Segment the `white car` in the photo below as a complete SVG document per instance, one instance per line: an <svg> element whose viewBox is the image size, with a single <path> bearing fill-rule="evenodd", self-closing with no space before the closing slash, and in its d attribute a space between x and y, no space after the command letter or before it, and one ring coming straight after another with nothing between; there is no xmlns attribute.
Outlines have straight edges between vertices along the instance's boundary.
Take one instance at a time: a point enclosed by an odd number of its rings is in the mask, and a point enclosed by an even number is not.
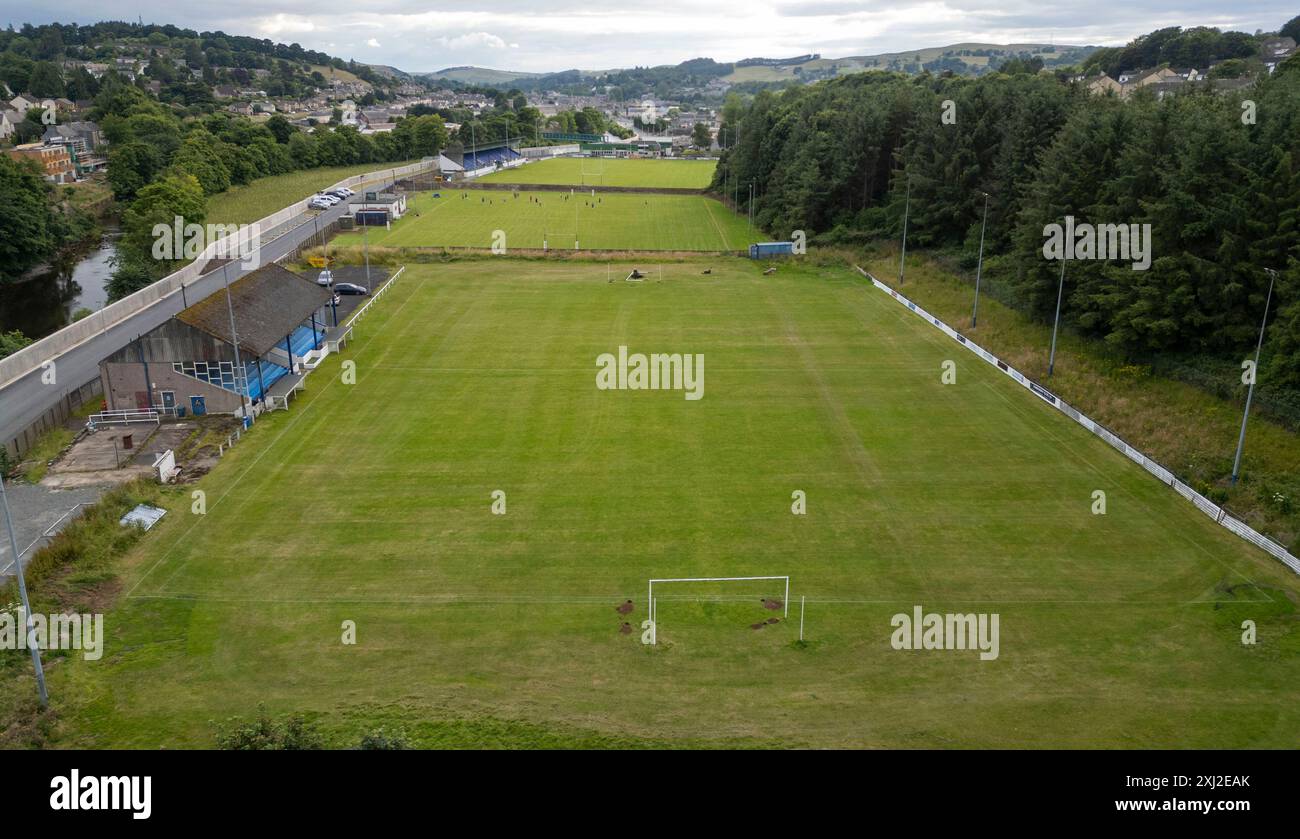
<svg viewBox="0 0 1300 839"><path fill-rule="evenodd" d="M320 271L316 281L318 285L327 287L333 284L332 272L328 269Z"/></svg>
<svg viewBox="0 0 1300 839"><path fill-rule="evenodd" d="M331 203L318 196L309 200L308 204L309 208L321 210L329 209L332 205Z"/></svg>
<svg viewBox="0 0 1300 839"><path fill-rule="evenodd" d="M341 199L345 199L355 195L355 192L345 187L339 187L328 191L325 193L328 194L333 195Z"/></svg>

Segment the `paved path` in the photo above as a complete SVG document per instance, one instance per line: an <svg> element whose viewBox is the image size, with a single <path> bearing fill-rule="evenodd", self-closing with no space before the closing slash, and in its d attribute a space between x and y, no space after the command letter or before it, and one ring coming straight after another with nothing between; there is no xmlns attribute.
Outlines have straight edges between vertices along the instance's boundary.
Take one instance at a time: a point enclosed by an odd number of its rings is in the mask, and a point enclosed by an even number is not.
<svg viewBox="0 0 1300 839"><path fill-rule="evenodd" d="M15 530L19 551L23 553L22 560L24 568L40 545L33 546L49 529L53 535L77 514L67 515L81 504L94 503L110 486L97 486L63 490L54 490L38 485L5 483L5 493ZM6 579L13 575L13 558L8 535L4 530L2 514L0 516L0 579Z"/></svg>

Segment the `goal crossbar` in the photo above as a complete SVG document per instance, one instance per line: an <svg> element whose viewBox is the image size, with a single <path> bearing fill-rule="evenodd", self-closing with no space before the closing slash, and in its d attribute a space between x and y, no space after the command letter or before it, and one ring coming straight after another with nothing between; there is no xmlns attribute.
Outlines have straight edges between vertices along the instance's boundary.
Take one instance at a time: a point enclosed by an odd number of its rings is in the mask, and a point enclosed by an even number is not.
<svg viewBox="0 0 1300 839"><path fill-rule="evenodd" d="M657 645L657 610L653 592L655 584L675 583L726 582L776 580L785 580L785 593L782 603L784 611L784 617L788 617L790 576L786 575L771 575L767 576L719 577L673 578L653 578L649 580L648 591L648 610L651 623L651 645Z"/></svg>

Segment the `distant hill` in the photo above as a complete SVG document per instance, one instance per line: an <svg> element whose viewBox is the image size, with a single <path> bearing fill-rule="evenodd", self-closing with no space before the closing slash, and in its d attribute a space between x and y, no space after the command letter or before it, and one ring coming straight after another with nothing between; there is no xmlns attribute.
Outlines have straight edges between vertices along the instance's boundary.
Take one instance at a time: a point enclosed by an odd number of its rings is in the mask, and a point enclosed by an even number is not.
<svg viewBox="0 0 1300 839"><path fill-rule="evenodd" d="M892 70L911 72L951 70L958 75L978 75L989 71L991 64L996 65L1015 57L1040 57L1046 67L1080 63L1097 48L1090 46L1058 45L1035 43L1000 44L973 42L899 52L831 58L796 59L788 63L738 62L732 73L723 79L730 83L757 82L806 81L868 70Z"/></svg>
<svg viewBox="0 0 1300 839"><path fill-rule="evenodd" d="M971 42L897 52L830 58L812 54L780 59L750 58L732 63L720 63L705 59L696 59L676 65L593 71L570 70L548 73L536 73L467 66L450 67L435 72L414 74L423 79L454 82L469 85L502 86L531 81L519 86L531 89L563 89L574 85L618 82L632 76L652 86L657 80L679 85L692 75L694 83L716 77L730 84L752 83L811 82L849 73L878 70L918 73L927 70L934 72L949 70L958 75L979 76L1013 58L1041 58L1045 67L1082 63L1098 47L1036 43L999 44Z"/></svg>
<svg viewBox="0 0 1300 839"><path fill-rule="evenodd" d="M401 81L408 81L413 78L412 74L389 65L371 64L366 65L371 68L377 74Z"/></svg>
<svg viewBox="0 0 1300 839"><path fill-rule="evenodd" d="M446 68L432 73L417 74L424 78L459 82L468 85L498 85L507 84L521 78L531 78L542 74L493 69L470 66L459 66Z"/></svg>

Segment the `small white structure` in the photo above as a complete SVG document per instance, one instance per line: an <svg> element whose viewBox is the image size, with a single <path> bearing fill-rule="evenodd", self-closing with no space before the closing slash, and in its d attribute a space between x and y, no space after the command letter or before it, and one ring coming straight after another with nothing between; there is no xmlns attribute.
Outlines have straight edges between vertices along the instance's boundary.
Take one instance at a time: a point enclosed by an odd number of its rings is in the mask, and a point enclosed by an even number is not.
<svg viewBox="0 0 1300 839"><path fill-rule="evenodd" d="M169 483L180 473L180 469L176 467L174 453L170 449L157 456L152 467L158 471L160 483Z"/></svg>
<svg viewBox="0 0 1300 839"><path fill-rule="evenodd" d="M119 524L123 526L137 526L147 531L166 514L166 510L142 504L130 511L119 520Z"/></svg>

